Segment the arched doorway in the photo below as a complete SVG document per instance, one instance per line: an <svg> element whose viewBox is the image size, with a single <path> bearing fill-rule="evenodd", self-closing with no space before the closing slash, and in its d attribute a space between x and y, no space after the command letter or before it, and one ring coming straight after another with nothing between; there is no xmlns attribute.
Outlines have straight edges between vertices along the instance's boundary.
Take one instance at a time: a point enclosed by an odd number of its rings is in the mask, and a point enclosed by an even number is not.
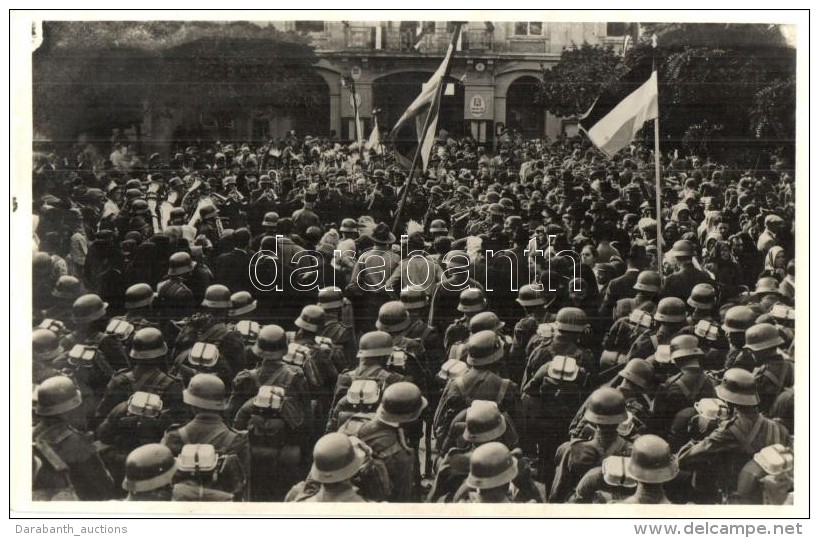
<svg viewBox="0 0 819 538"><path fill-rule="evenodd" d="M433 74L428 72L401 72L382 77L374 81L372 87L374 108L380 110L378 117L379 125L385 129L392 129L407 108L420 93L422 84L427 82ZM446 82L454 85L454 95L444 95L439 115L438 130L445 129L450 135L459 136L464 133L464 93L463 84L456 79L449 77Z"/></svg>
<svg viewBox="0 0 819 538"><path fill-rule="evenodd" d="M540 138L544 132L545 122L545 116L543 107L534 103L539 89L539 80L533 76L524 76L515 80L508 88L506 98L506 126L511 131L519 131L524 139Z"/></svg>

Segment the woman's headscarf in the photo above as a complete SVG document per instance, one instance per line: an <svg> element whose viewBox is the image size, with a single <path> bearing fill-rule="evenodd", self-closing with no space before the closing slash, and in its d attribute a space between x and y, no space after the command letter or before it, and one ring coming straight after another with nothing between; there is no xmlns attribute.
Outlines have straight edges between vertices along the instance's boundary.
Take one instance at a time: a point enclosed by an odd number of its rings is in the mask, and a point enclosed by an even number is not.
<svg viewBox="0 0 819 538"><path fill-rule="evenodd" d="M775 263L776 258L779 253L784 253L784 249L779 246L773 246L768 251L765 257L764 264L764 270L771 273L772 275L781 280L785 275L785 268L776 268Z"/></svg>

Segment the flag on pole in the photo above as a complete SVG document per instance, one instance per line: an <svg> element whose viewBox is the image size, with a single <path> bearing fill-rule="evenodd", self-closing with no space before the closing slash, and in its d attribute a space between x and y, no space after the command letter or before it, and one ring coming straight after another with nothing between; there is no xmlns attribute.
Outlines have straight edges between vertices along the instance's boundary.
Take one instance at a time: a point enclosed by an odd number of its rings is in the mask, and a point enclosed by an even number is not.
<svg viewBox="0 0 819 538"><path fill-rule="evenodd" d="M377 118L373 115L373 128L369 138L365 146L367 150L373 150L377 154L383 154L383 147L381 146L379 129L377 122Z"/></svg>
<svg viewBox="0 0 819 538"><path fill-rule="evenodd" d="M424 172L427 168L428 162L437 127L438 115L443 85L449 73L452 55L461 32L461 25L456 23L452 38L442 63L429 80L422 85L421 93L410 105L392 129L389 137L394 138L402 127L411 119L415 119L416 129L416 137L422 151L421 155ZM428 117L430 121L426 121Z"/></svg>
<svg viewBox="0 0 819 538"><path fill-rule="evenodd" d="M356 132L358 148L361 149L364 147L363 130L363 126L360 118L359 109L357 105L355 107L355 112ZM355 94L354 97L355 100Z"/></svg>
<svg viewBox="0 0 819 538"><path fill-rule="evenodd" d="M594 145L609 157L630 144L645 122L658 117L658 88L656 71L652 71L648 80L642 79L638 85L625 80L615 89L600 96L585 115L580 120L580 126L587 134Z"/></svg>

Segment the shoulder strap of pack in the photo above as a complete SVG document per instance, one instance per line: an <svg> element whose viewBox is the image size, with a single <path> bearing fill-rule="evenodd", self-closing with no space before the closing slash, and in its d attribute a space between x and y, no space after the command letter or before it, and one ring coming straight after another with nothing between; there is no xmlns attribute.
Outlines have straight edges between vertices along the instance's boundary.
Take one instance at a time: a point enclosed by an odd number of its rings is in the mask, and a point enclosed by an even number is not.
<svg viewBox="0 0 819 538"><path fill-rule="evenodd" d="M763 376L765 377L775 385L777 389L777 392L782 392L785 382L785 376L779 377L766 367L762 372Z"/></svg>
<svg viewBox="0 0 819 538"><path fill-rule="evenodd" d="M754 450L752 446L753 441L760 431L764 423L764 417L759 413L754 424L747 436L742 436L738 435L741 446L746 454L750 455L754 453ZM740 434L736 430L735 433Z"/></svg>
<svg viewBox="0 0 819 538"><path fill-rule="evenodd" d="M154 369L145 374L138 379L135 379L133 383L135 392L141 391L143 387L148 386L154 385L158 382L162 372L157 369Z"/></svg>
<svg viewBox="0 0 819 538"><path fill-rule="evenodd" d="M373 455L378 458L384 460L391 457L396 454L400 453L403 449L399 441L392 444L387 448L380 451L375 451L373 448ZM378 440L389 436L389 431L377 430L370 434L361 435L359 432L359 438L365 443L372 448L373 443Z"/></svg>
<svg viewBox="0 0 819 538"><path fill-rule="evenodd" d="M184 426L180 428L177 431L182 441L183 445L185 445L190 443L190 438Z"/></svg>
<svg viewBox="0 0 819 538"><path fill-rule="evenodd" d="M220 341L229 331L228 330L224 323L219 322L211 327L200 336L200 341L212 343Z"/></svg>
<svg viewBox="0 0 819 538"><path fill-rule="evenodd" d="M500 406L504 399L510 385L511 381L507 379L502 379L500 389L496 398L496 403Z"/></svg>
<svg viewBox="0 0 819 538"><path fill-rule="evenodd" d="M650 340L652 344L654 349L657 350L659 345L658 339L655 333L650 335Z"/></svg>
<svg viewBox="0 0 819 538"><path fill-rule="evenodd" d="M681 375L675 382L675 383L689 401L693 401L695 397L699 394L701 390L707 381L707 377L703 376L698 380L695 388L693 390L688 387L684 381Z"/></svg>
<svg viewBox="0 0 819 538"><path fill-rule="evenodd" d="M269 379L265 381L265 384L270 384L280 386L288 391L297 373L288 368L283 366L272 375Z"/></svg>

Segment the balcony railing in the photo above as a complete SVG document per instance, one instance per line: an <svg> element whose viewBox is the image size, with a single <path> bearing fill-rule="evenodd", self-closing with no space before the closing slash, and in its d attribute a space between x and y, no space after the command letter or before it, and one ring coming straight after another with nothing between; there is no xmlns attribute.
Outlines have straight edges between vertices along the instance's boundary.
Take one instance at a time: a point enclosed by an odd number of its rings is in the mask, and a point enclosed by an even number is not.
<svg viewBox="0 0 819 538"><path fill-rule="evenodd" d="M372 27L348 27L345 31L345 46L346 50L359 51L381 50L397 52L428 54L444 54L449 44L452 35L444 30L437 30L419 37L413 29L384 28L381 33L381 40L380 47L376 46L377 31ZM470 30L464 32L462 40L462 51L491 51L493 46L492 34L484 30Z"/></svg>

